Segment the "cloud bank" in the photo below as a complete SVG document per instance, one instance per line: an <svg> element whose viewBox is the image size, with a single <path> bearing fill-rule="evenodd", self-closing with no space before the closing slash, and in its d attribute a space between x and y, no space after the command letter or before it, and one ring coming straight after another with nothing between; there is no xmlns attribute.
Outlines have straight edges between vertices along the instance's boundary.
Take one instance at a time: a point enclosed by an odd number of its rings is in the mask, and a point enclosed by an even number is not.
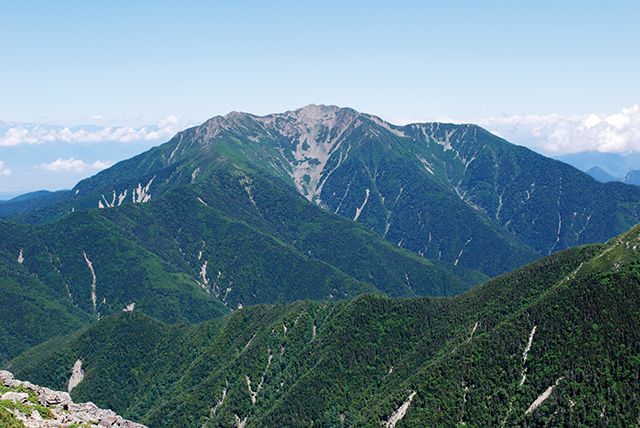
<svg viewBox="0 0 640 428"><path fill-rule="evenodd" d="M582 116L560 116L555 114L546 116L517 116L479 119L476 123L501 136L509 141L523 144L533 149L555 155L588 151L606 153L640 153L640 108L637 104L630 108L624 109L619 113L610 115L602 114L590 114Z"/></svg>
<svg viewBox="0 0 640 428"><path fill-rule="evenodd" d="M177 116L170 116L158 122L155 126L146 126L141 128L123 127L84 127L72 128L38 124L20 124L14 123L6 124L2 127L5 131L4 135L0 136L0 147L15 146L23 144L41 144L58 141L68 143L92 143L110 141L115 141L125 143L143 140L155 140L163 138L170 138L178 132L186 128L188 123Z"/></svg>
<svg viewBox="0 0 640 428"><path fill-rule="evenodd" d="M91 170L101 170L109 167L113 164L111 162L97 161L93 163L89 164L86 163L81 160L76 160L73 157L64 161L62 157L51 163L45 163L38 165L34 165L34 168L47 170L53 172L69 172L82 173ZM0 161L0 168L2 166Z"/></svg>

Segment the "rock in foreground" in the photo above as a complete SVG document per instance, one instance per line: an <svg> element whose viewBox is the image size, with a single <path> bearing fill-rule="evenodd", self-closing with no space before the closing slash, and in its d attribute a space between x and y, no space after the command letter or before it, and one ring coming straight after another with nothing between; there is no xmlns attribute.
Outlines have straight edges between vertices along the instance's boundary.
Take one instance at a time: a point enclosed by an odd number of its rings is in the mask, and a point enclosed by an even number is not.
<svg viewBox="0 0 640 428"><path fill-rule="evenodd" d="M146 426L123 419L111 410L101 409L91 402L78 404L74 403L67 392L55 391L26 382L16 380L9 371L0 371L0 413L8 412L25 426L31 428L81 426L87 425L103 427L146 428Z"/></svg>

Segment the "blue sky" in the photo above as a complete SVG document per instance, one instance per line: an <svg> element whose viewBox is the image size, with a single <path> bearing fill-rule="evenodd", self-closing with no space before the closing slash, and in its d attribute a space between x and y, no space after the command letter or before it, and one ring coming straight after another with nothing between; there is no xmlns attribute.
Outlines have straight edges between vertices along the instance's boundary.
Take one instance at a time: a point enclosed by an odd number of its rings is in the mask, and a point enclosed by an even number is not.
<svg viewBox="0 0 640 428"><path fill-rule="evenodd" d="M173 132L235 110L261 115L292 110L314 102L349 107L398 123L441 120L478 123L516 143L527 144L546 155L588 150L623 153L640 150L640 83L640 1L394 1L185 1L181 2L159 1L31 1L15 2L0 0L0 122L0 174L0 193L66 188L106 166L168 140ZM34 138L33 124L41 124L40 135L47 126L75 129L62 138L57 130L48 139ZM103 129L102 137L86 136ZM73 134L83 125L84 134Z"/></svg>

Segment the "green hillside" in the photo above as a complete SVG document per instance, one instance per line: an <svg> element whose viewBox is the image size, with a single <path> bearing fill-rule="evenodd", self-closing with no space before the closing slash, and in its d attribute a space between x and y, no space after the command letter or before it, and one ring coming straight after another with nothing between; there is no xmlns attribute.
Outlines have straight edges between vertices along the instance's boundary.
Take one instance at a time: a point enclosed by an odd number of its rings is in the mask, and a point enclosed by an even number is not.
<svg viewBox="0 0 640 428"><path fill-rule="evenodd" d="M192 279L165 261L122 236L117 226L94 211L76 213L44 226L33 227L0 222L0 228L3 238L0 245L0 291L2 295L0 306L0 361L5 362L32 346L54 337L70 333L87 324L132 305L166 322L198 322L226 314L230 311L217 299L211 297Z"/></svg>
<svg viewBox="0 0 640 428"><path fill-rule="evenodd" d="M200 181L172 188L152 201L102 209L76 210L53 221L32 226L0 222L4 229L0 265L6 272L1 279L4 310L0 315L0 361L7 361L32 346L53 337L69 333L90 322L132 306L162 321L195 323L225 314L240 307L260 303L283 303L306 299L323 300L340 300L366 293L410 297L429 295L453 296L488 279L479 272L424 258L391 244L359 224L327 212L307 201L279 180L233 165L226 161ZM34 320L52 318L44 327Z"/></svg>
<svg viewBox="0 0 640 428"><path fill-rule="evenodd" d="M369 295L342 302L299 302L286 305L265 305L243 308L226 317L192 326L163 324L139 312L115 314L61 340L48 342L27 352L12 362L10 368L21 379L59 389L65 388L74 362L81 359L86 378L71 392L76 401L89 400L153 427L284 426L398 426L636 426L640 413L638 399L640 296L640 225L605 244L586 246L562 251L487 282L455 298L391 298Z"/></svg>

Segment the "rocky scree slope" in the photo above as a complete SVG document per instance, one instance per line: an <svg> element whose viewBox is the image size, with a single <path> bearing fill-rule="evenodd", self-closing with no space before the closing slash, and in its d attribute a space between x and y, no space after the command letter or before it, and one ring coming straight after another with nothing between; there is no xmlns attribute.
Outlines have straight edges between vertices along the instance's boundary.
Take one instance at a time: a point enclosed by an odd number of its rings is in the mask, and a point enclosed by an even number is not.
<svg viewBox="0 0 640 428"><path fill-rule="evenodd" d="M153 427L199 427L342 426L346 427L471 426L636 426L639 418L640 335L640 225L604 244L584 246L561 251L494 279L454 298L393 299L370 295L342 302L299 302L286 305L265 305L243 308L226 317L194 326L166 325L135 311L114 315L61 340L49 342L30 350L11 362L11 369L21 377L58 389L67 384L76 361L82 360L86 376L71 393L76 400L90 400Z"/></svg>

